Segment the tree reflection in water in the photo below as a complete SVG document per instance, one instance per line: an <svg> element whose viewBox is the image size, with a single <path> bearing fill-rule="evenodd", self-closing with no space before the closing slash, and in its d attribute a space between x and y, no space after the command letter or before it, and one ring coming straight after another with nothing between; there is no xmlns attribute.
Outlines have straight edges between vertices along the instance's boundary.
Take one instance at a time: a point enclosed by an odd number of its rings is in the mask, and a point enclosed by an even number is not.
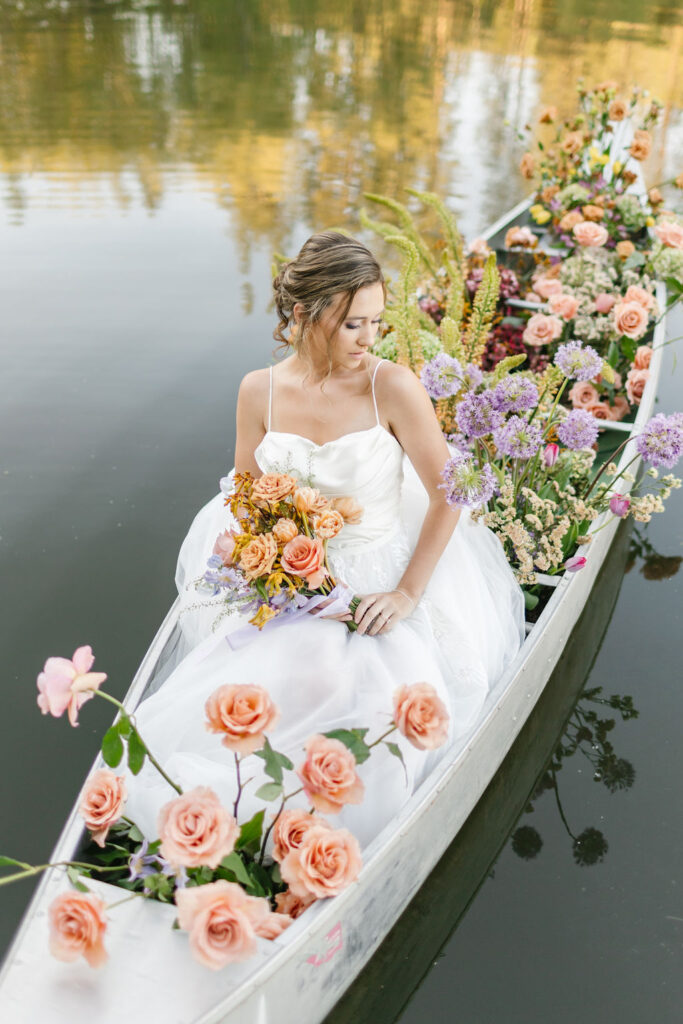
<svg viewBox="0 0 683 1024"><path fill-rule="evenodd" d="M652 581L668 579L676 575L683 560L682 556L669 556L660 554L656 551L646 535L645 530L634 525L631 537L628 557L625 568L626 573L630 572L638 560L643 559L639 570L645 579Z"/></svg>

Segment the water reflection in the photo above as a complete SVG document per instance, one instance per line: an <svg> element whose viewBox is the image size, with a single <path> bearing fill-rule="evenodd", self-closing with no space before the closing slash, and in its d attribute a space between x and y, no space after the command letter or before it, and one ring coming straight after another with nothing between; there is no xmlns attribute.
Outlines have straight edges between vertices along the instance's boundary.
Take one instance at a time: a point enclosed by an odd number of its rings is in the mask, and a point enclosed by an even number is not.
<svg viewBox="0 0 683 1024"><path fill-rule="evenodd" d="M663 555L657 552L648 537L646 530L636 525L633 530L628 558L625 569L628 574L640 559L641 563L639 570L644 578L651 581L669 579L677 574L683 561L683 556Z"/></svg>

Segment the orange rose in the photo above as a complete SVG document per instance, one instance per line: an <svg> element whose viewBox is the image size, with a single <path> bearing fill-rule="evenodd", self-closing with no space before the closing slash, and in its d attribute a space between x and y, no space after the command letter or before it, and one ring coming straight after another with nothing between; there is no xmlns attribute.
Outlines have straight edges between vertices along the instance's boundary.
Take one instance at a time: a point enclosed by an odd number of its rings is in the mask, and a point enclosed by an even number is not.
<svg viewBox="0 0 683 1024"><path fill-rule="evenodd" d="M593 204L587 204L581 207L584 218L589 221L599 221L603 219L604 215L604 211L601 206Z"/></svg>
<svg viewBox="0 0 683 1024"><path fill-rule="evenodd" d="M222 859L233 851L239 834L239 827L233 816L222 806L216 794L209 787L197 787L164 805L159 812L158 829L161 841L160 854L174 866L196 867L204 865L215 869Z"/></svg>
<svg viewBox="0 0 683 1024"><path fill-rule="evenodd" d="M433 687L427 683L418 683L410 686L403 685L394 693L394 720L399 730L418 750L432 750L444 744L448 736L449 713Z"/></svg>
<svg viewBox="0 0 683 1024"><path fill-rule="evenodd" d="M639 369L633 368L627 373L626 386L626 391L628 399L632 404L639 405L641 400L646 383L650 375L649 369Z"/></svg>
<svg viewBox="0 0 683 1024"><path fill-rule="evenodd" d="M212 883L176 890L175 897L180 928L188 932L190 946L195 958L206 967L217 970L230 963L244 961L257 952L256 937L266 929L271 912L266 899L250 896L238 885L224 880L219 880Z"/></svg>
<svg viewBox="0 0 683 1024"><path fill-rule="evenodd" d="M547 203L561 190L557 184L552 184L544 187L540 194L540 198L543 203Z"/></svg>
<svg viewBox="0 0 683 1024"><path fill-rule="evenodd" d="M525 152L522 157L519 165L519 169L523 177L527 179L531 179L534 177L535 169L535 161L534 157L530 152Z"/></svg>
<svg viewBox="0 0 683 1024"><path fill-rule="evenodd" d="M322 541L318 538L313 539L302 535L298 535L294 539L290 540L283 549L281 563L283 571L297 575L305 579L308 585L312 590L318 588L328 574L324 564L324 550Z"/></svg>
<svg viewBox="0 0 683 1024"><path fill-rule="evenodd" d="M610 408L606 403L599 401L585 407L585 411L591 414L595 419L604 420L610 420L613 418L610 413Z"/></svg>
<svg viewBox="0 0 683 1024"><path fill-rule="evenodd" d="M616 90L618 86L617 82L613 80L606 80L595 86L595 92L603 92L605 93Z"/></svg>
<svg viewBox="0 0 683 1024"><path fill-rule="evenodd" d="M623 301L627 303L630 302L638 302L645 310L649 310L653 309L655 303L655 299L652 293L648 290L635 285L630 285L626 292Z"/></svg>
<svg viewBox="0 0 683 1024"><path fill-rule="evenodd" d="M226 529L223 533L219 534L215 542L212 553L217 555L221 558L222 564L226 567L233 564L233 560L236 535L232 530Z"/></svg>
<svg viewBox="0 0 683 1024"><path fill-rule="evenodd" d="M534 347L539 347L552 341L559 337L562 332L562 322L555 316L550 316L539 313L531 316L528 321L522 336L522 340L527 344Z"/></svg>
<svg viewBox="0 0 683 1024"><path fill-rule="evenodd" d="M562 149L566 154L573 155L580 151L583 146L584 141L582 132L578 131L574 131L567 134L562 141L561 146Z"/></svg>
<svg viewBox="0 0 683 1024"><path fill-rule="evenodd" d="M292 919L296 919L310 906L317 901L315 897L309 894L303 897L297 896L293 894L289 888L283 892L279 893L275 896L276 906L276 914L288 915Z"/></svg>
<svg viewBox="0 0 683 1024"><path fill-rule="evenodd" d="M346 524L351 524L355 525L361 522L363 513L363 508L353 497L338 497L331 500L331 507L337 511L340 512Z"/></svg>
<svg viewBox="0 0 683 1024"><path fill-rule="evenodd" d="M61 961L74 961L82 955L91 967L99 967L107 961L107 955L103 941L107 925L105 904L100 898L91 893L65 892L55 898L50 905L48 912L50 935L49 943L51 954Z"/></svg>
<svg viewBox="0 0 683 1024"><path fill-rule="evenodd" d="M599 247L605 245L609 238L609 234L604 226L593 222L584 220L574 225L572 231L579 244L586 247Z"/></svg>
<svg viewBox="0 0 683 1024"><path fill-rule="evenodd" d="M265 733L274 728L280 718L280 713L267 691L260 686L247 684L225 684L212 693L206 702L205 709L207 720L206 727L208 731L223 735L222 744L238 754L249 754L263 747L265 742Z"/></svg>
<svg viewBox="0 0 683 1024"><path fill-rule="evenodd" d="M124 778L107 769L99 769L87 780L81 795L78 809L92 835L93 841L103 849L110 826L121 817L127 794Z"/></svg>
<svg viewBox="0 0 683 1024"><path fill-rule="evenodd" d="M257 505L266 503L271 504L281 500L295 491L297 482L294 478L286 474L271 473L262 475L254 480L251 493L252 501Z"/></svg>
<svg viewBox="0 0 683 1024"><path fill-rule="evenodd" d="M306 760L296 771L303 784L305 794L317 811L334 814L338 812L347 804L361 804L364 794L364 787L356 771L356 760L351 752L341 741L318 734L311 737L306 744Z"/></svg>
<svg viewBox="0 0 683 1024"><path fill-rule="evenodd" d="M610 411L610 418L614 421L619 421L629 414L630 410L630 405L626 398L622 395L617 395L614 399L613 404L609 407Z"/></svg>
<svg viewBox="0 0 683 1024"><path fill-rule="evenodd" d="M622 174L623 181L627 185L633 184L637 180L638 176L635 172L629 170L625 170Z"/></svg>
<svg viewBox="0 0 683 1024"><path fill-rule="evenodd" d="M549 299L552 295L558 294L562 292L562 283L556 278L548 275L544 275L537 278L533 284L533 291L545 299Z"/></svg>
<svg viewBox="0 0 683 1024"><path fill-rule="evenodd" d="M599 395L597 389L589 382L583 382L577 381L572 387L568 393L573 408L581 408L586 409L595 404L599 401Z"/></svg>
<svg viewBox="0 0 683 1024"><path fill-rule="evenodd" d="M240 565L248 579L255 579L270 572L278 552L277 541L271 532L254 537L241 552Z"/></svg>
<svg viewBox="0 0 683 1024"><path fill-rule="evenodd" d="M647 369L650 364L653 352L653 350L648 346L639 346L636 350L633 362L633 367L637 369Z"/></svg>
<svg viewBox="0 0 683 1024"><path fill-rule="evenodd" d="M584 218L582 214L579 210L571 210L562 217L559 223L560 230L566 233L572 230L574 226L582 222Z"/></svg>
<svg viewBox="0 0 683 1024"><path fill-rule="evenodd" d="M644 130L635 130L634 137L629 150L630 155L639 161L647 158L651 149L652 139L650 133Z"/></svg>
<svg viewBox="0 0 683 1024"><path fill-rule="evenodd" d="M551 105L543 108L539 116L539 123L551 123L556 120L558 115L557 108Z"/></svg>
<svg viewBox="0 0 683 1024"><path fill-rule="evenodd" d="M308 514L322 511L330 506L328 499L321 495L318 489L309 487L304 487L296 490L294 494L294 505L301 514Z"/></svg>
<svg viewBox="0 0 683 1024"><path fill-rule="evenodd" d="M649 190L648 194L648 198L652 206L656 206L660 204L664 201L664 197L658 188L654 187Z"/></svg>
<svg viewBox="0 0 683 1024"><path fill-rule="evenodd" d="M504 244L505 248L510 248L516 246L522 246L528 248L535 248L539 241L529 227L513 226L507 230L505 237Z"/></svg>
<svg viewBox="0 0 683 1024"><path fill-rule="evenodd" d="M317 815L303 810L293 809L282 812L277 818L273 830L273 839L274 843L272 855L275 861L281 862L290 851L299 847L309 829L313 827L332 828L325 820Z"/></svg>
<svg viewBox="0 0 683 1024"><path fill-rule="evenodd" d="M616 248L617 255L623 260L626 260L635 250L635 246L630 240L624 240L617 243Z"/></svg>
<svg viewBox="0 0 683 1024"><path fill-rule="evenodd" d="M619 333L633 339L641 337L646 331L649 319L647 310L638 302L631 301L618 303L614 308L613 312L615 327Z"/></svg>
<svg viewBox="0 0 683 1024"><path fill-rule="evenodd" d="M610 104L608 110L608 116L611 121L621 121L626 117L627 111L627 105L623 100L615 99Z"/></svg>
<svg viewBox="0 0 683 1024"><path fill-rule="evenodd" d="M296 525L291 519L280 518L272 528L272 532L276 540L281 544L285 544L298 535L298 529Z"/></svg>
<svg viewBox="0 0 683 1024"><path fill-rule="evenodd" d="M654 229L655 234L665 246L679 249L683 249L683 226L673 221L663 220Z"/></svg>
<svg viewBox="0 0 683 1024"><path fill-rule="evenodd" d="M550 308L553 314L560 317L565 320L571 320L577 313L579 304L577 299L573 296L568 294L559 293L552 296L549 301Z"/></svg>
<svg viewBox="0 0 683 1024"><path fill-rule="evenodd" d="M347 829L334 830L315 827L308 831L301 845L288 854L280 866L281 875L293 894L303 899L310 896L321 898L336 896L357 878L362 865L359 843Z"/></svg>
<svg viewBox="0 0 683 1024"><path fill-rule="evenodd" d="M339 511L332 509L328 509L313 516L313 526L316 534L324 540L333 538L338 535L344 525L344 519L342 515Z"/></svg>

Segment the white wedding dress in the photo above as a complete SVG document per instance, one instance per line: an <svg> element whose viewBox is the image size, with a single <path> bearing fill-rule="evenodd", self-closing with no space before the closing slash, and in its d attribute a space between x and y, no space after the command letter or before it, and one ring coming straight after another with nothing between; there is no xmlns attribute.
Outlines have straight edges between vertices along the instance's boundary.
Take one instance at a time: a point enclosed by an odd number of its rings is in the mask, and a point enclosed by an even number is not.
<svg viewBox="0 0 683 1024"><path fill-rule="evenodd" d="M177 579L182 601L183 656L171 673L136 711L137 726L153 753L184 790L200 785L210 786L230 809L235 795L234 757L205 726L204 702L215 689L226 683L252 683L266 687L282 715L270 738L273 747L287 754L296 765L303 763L305 742L311 735L342 727L368 727L368 742L387 730L392 714L392 694L402 684L431 682L449 708L452 722L449 744L429 754L417 750L396 733L407 770L381 745L358 770L365 785L365 801L328 818L334 826L348 827L364 846L392 819L430 769L471 731L490 687L519 649L524 635L523 599L497 538L483 525L473 523L465 509L417 608L384 636L370 637L350 632L344 623L306 614L293 622L259 632L245 645L232 650L225 636L247 624L245 615L225 615L211 631L222 606L203 607L193 582L202 575L218 534L232 523L221 492L198 513L180 550ZM327 548L333 573L357 594L391 590L398 582L410 558L427 508L427 494L397 440L379 422L373 379L371 383L376 425L319 445L305 437L271 429L269 408L269 428L254 454L262 472L291 473L326 496L352 496L364 507L360 524L347 524ZM147 762L139 777L126 776L129 795L126 813L150 839L157 838L157 812L175 794ZM252 755L242 767L242 777L252 778L241 800L239 818L242 823L264 804L251 795L267 780L262 759ZM307 806L303 793L287 806ZM288 790L298 788L292 776ZM230 477L221 483L228 491Z"/></svg>

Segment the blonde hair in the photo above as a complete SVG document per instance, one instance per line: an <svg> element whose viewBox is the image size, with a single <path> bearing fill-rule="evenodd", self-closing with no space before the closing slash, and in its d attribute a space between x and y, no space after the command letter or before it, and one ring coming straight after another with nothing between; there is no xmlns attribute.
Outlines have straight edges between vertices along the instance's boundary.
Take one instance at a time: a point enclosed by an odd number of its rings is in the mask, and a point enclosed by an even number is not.
<svg viewBox="0 0 683 1024"><path fill-rule="evenodd" d="M336 332L347 315L356 292L363 287L380 282L386 297L386 284L379 264L373 253L361 242L333 229L313 234L304 244L296 257L283 265L273 281L275 307L279 317L279 322L273 333L273 338L286 348L291 347L307 362L311 361L308 351L310 326L318 322L340 292L344 297L332 334L327 337L328 355ZM305 308L300 323L295 325L293 310L297 302Z"/></svg>

